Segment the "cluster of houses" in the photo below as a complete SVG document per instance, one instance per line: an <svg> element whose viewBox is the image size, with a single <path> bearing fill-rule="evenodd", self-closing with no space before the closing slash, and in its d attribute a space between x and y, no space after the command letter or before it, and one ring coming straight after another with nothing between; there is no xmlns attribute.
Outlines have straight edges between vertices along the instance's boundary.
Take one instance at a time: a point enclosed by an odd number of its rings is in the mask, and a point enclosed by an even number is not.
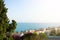
<svg viewBox="0 0 60 40"><path fill-rule="evenodd" d="M26 30L25 32L19 33L13 33L12 36L14 34L22 36L25 34L32 33L38 33L36 34L42 33L46 33L48 36L50 34L51 30L55 30L57 34L59 30L60 33L60 27L49 27L47 28L41 28L37 30Z"/></svg>
<svg viewBox="0 0 60 40"><path fill-rule="evenodd" d="M49 27L47 28L42 28L38 30L28 30L24 32L20 33L19 34L18 32L12 33L13 38L20 38L20 40L23 35L24 37L24 34L36 33L37 34L42 33L46 33L48 35L46 36L50 36L49 35L51 31L51 30L55 30L57 34L58 30L60 33L60 27ZM48 37L48 39L51 40L59 39L60 40L60 37Z"/></svg>

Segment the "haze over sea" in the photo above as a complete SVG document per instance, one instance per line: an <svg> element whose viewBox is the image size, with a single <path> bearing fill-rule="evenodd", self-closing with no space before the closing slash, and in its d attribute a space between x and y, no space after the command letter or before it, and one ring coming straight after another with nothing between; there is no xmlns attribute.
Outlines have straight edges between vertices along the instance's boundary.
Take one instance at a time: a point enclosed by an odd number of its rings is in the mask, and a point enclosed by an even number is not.
<svg viewBox="0 0 60 40"><path fill-rule="evenodd" d="M17 23L17 27L16 27L15 31L19 32L27 30L37 29L50 27L56 27L60 26L60 23Z"/></svg>

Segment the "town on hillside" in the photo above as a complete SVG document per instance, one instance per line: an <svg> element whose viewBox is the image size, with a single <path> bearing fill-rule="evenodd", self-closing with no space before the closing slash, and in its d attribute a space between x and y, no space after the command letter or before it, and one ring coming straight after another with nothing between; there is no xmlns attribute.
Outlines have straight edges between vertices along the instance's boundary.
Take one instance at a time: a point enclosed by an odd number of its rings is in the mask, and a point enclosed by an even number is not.
<svg viewBox="0 0 60 40"><path fill-rule="evenodd" d="M45 28L41 28L37 30L28 30L21 32L16 32L12 33L12 35L17 34L24 36L22 35L30 33L35 33L39 34L40 33L45 33L48 37L52 31L55 31L56 35L58 33L60 33L60 26L58 27L51 27Z"/></svg>
<svg viewBox="0 0 60 40"><path fill-rule="evenodd" d="M58 40L56 39L60 40L60 33L59 35L60 31L60 26L58 27L51 27L45 28L41 28L37 30L27 30L23 32L16 32L12 33L12 36L15 40L15 38L19 39L20 37L20 40L24 39L22 37L25 35L27 35L35 33L38 35L41 33L43 33L47 35L48 39L49 40Z"/></svg>

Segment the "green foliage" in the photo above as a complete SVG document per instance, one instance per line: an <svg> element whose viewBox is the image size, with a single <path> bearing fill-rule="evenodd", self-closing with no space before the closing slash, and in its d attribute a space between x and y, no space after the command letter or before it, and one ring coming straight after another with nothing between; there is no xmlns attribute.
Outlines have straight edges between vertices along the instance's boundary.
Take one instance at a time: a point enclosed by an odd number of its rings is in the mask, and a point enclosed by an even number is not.
<svg viewBox="0 0 60 40"><path fill-rule="evenodd" d="M12 23L10 23L8 29L7 27L7 32L14 32L15 27L16 29L16 25L17 25L15 20L12 20Z"/></svg>
<svg viewBox="0 0 60 40"><path fill-rule="evenodd" d="M51 30L50 36L56 36L56 32L54 28L53 30Z"/></svg>
<svg viewBox="0 0 60 40"><path fill-rule="evenodd" d="M46 34L42 33L39 34L40 40L47 40L47 38Z"/></svg>
<svg viewBox="0 0 60 40"><path fill-rule="evenodd" d="M24 39L22 40L47 40L47 36L43 33L41 33L38 35L34 33L32 34L26 34L24 35Z"/></svg>
<svg viewBox="0 0 60 40"><path fill-rule="evenodd" d="M60 36L60 33L57 33L56 36Z"/></svg>
<svg viewBox="0 0 60 40"><path fill-rule="evenodd" d="M3 40L3 38L5 35L4 34L6 33L6 29L7 29L9 24L8 23L9 19L8 21L8 18L6 14L7 12L7 8L6 8L3 0L0 0L0 39Z"/></svg>
<svg viewBox="0 0 60 40"><path fill-rule="evenodd" d="M23 40L37 40L38 38L39 37L35 34L26 34L25 33L24 38Z"/></svg>
<svg viewBox="0 0 60 40"><path fill-rule="evenodd" d="M56 36L60 36L60 29L58 29L56 35Z"/></svg>
<svg viewBox="0 0 60 40"><path fill-rule="evenodd" d="M60 30L57 30L57 32L54 28L52 31L51 29L50 36L60 36Z"/></svg>
<svg viewBox="0 0 60 40"><path fill-rule="evenodd" d="M12 22L11 24L9 24L9 20L6 13L7 13L7 8L6 8L3 0L0 0L0 40L7 39L8 40L6 36L6 33L9 32L14 31L14 30L16 27L16 23L13 19Z"/></svg>

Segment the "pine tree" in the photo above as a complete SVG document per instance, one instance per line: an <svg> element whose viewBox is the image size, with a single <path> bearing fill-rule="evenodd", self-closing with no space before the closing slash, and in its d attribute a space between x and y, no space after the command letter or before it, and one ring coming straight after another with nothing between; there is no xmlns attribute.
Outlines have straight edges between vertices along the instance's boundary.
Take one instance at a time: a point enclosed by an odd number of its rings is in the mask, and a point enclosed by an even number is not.
<svg viewBox="0 0 60 40"><path fill-rule="evenodd" d="M16 29L16 24L15 20L12 20L12 23L9 24L9 20L6 13L7 13L7 8L5 7L4 0L0 0L0 40L3 40L4 37L6 37L6 33L9 32L14 31L15 27Z"/></svg>
<svg viewBox="0 0 60 40"><path fill-rule="evenodd" d="M4 35L5 37L6 30L9 24L8 20L9 22L9 20L6 14L7 12L7 8L6 8L3 0L0 0L0 40L3 40Z"/></svg>

